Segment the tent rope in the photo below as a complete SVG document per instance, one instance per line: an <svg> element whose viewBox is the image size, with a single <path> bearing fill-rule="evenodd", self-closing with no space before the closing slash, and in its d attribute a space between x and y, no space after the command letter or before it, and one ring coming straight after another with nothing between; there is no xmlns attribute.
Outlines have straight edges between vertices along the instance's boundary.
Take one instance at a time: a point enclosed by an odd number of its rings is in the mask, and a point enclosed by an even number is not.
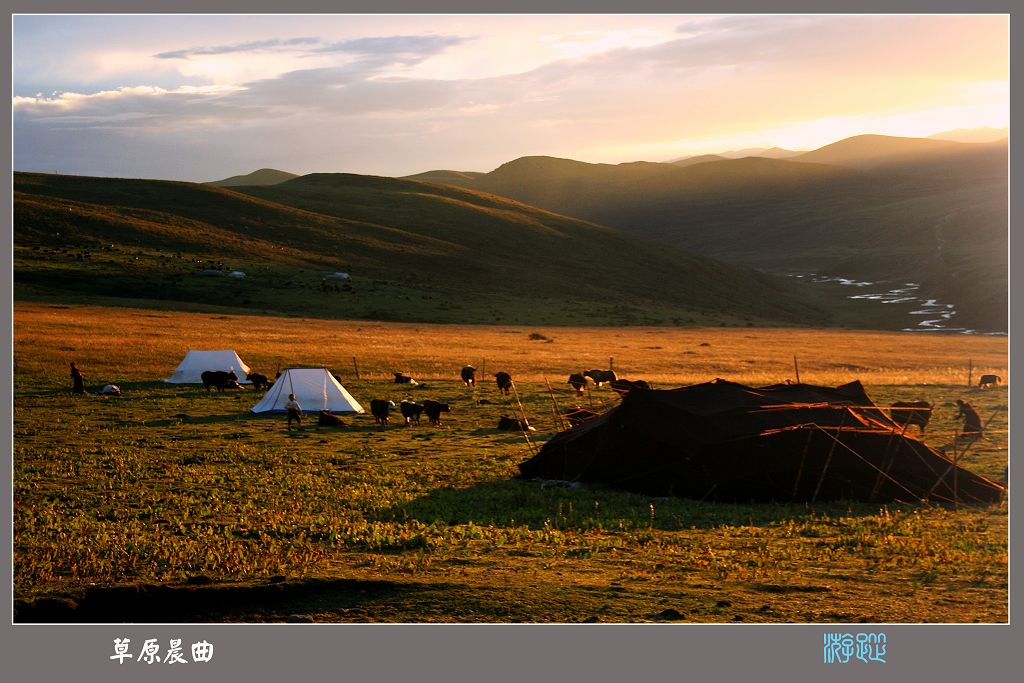
<svg viewBox="0 0 1024 683"><path fill-rule="evenodd" d="M512 381L512 387L520 413L520 425L521 431L532 455L536 455L537 449L529 433L525 412L520 399L515 383Z"/></svg>
<svg viewBox="0 0 1024 683"><path fill-rule="evenodd" d="M921 499L918 495L891 476L884 472L849 446L823 428L811 422L808 426L816 428L837 444L841 445L847 450L881 475L897 486L905 491L915 499Z"/></svg>

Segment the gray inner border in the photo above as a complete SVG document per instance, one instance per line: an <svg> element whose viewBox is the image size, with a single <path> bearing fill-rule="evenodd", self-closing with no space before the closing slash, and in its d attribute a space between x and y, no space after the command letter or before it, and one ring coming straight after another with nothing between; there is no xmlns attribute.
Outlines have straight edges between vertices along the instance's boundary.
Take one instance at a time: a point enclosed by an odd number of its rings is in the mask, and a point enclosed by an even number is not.
<svg viewBox="0 0 1024 683"><path fill-rule="evenodd" d="M4 624L0 645L5 680L214 680L279 681L294 676L304 681L320 676L358 681L399 679L517 681L524 680L627 681L651 674L681 680L785 679L792 681L844 680L904 680L959 681L1010 674L1015 669L1019 641L1011 586L1011 625L576 625L175 625L56 626ZM659 0L612 1L527 0L490 6L468 0L342 0L304 0L283 4L260 0L184 0L141 4L137 1L5 0L10 13L433 13L891 13L1012 14L1010 2L934 0L863 0L859 2L765 1ZM110 662L114 638L132 638L132 652L146 639L181 638L185 644L205 639L215 645L213 661L173 666ZM888 641L887 664L824 665L822 661L822 636L827 632L886 632ZM11 586L11 508L4 505L3 578ZM1011 369L1020 347L1021 321L1018 315L1011 319ZM12 308L2 310L5 350L12 351ZM1019 307L1021 283L1013 281L1011 268L1011 313ZM8 275L3 286L11 302L11 252L2 254ZM1011 579L1019 573L1018 550L1011 545ZM11 421L3 420L3 435L11 453ZM3 459L4 480L10 485L12 470L10 457ZM1013 171L1011 143L1011 199L1021 185ZM1011 267L1021 252L1019 244L1011 243ZM4 366L4 381L11 388L12 365ZM14 414L10 389L6 397L7 416ZM8 616L12 605L10 589L4 596ZM4 188L8 208L11 204L11 187ZM1011 509L1011 526L1019 515Z"/></svg>

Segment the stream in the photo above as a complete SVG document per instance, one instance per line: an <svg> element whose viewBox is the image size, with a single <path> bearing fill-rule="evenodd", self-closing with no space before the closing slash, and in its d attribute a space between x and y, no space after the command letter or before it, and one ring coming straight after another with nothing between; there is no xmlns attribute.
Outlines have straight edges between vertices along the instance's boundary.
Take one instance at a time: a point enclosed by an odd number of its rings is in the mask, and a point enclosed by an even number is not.
<svg viewBox="0 0 1024 683"><path fill-rule="evenodd" d="M983 332L973 329L955 326L954 319L957 313L954 304L941 302L932 298L926 298L920 292L920 284L911 282L889 289L883 289L887 284L813 273L794 273L789 276L815 284L834 283L844 286L856 288L863 292L849 295L846 298L876 301L883 305L906 304L912 308L908 313L910 317L902 331L919 332L958 332L964 334L977 334L1005 336L1003 332Z"/></svg>

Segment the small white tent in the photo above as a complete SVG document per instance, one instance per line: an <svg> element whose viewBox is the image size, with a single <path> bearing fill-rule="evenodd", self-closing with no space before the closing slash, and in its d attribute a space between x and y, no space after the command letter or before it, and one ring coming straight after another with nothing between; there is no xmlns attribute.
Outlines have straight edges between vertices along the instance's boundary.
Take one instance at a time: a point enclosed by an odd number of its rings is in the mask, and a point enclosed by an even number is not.
<svg viewBox="0 0 1024 683"><path fill-rule="evenodd" d="M219 350L215 351L189 350L170 378L163 381L168 383L185 384L202 384L201 374L205 371L235 371L240 383L249 383L244 376L252 370L239 357L234 350Z"/></svg>
<svg viewBox="0 0 1024 683"><path fill-rule="evenodd" d="M335 414L365 413L365 411L328 370L322 367L306 367L304 368L288 368L283 371L261 401L251 409L251 413L284 413L289 394L294 394L303 411L307 413L315 413L321 410L328 410Z"/></svg>

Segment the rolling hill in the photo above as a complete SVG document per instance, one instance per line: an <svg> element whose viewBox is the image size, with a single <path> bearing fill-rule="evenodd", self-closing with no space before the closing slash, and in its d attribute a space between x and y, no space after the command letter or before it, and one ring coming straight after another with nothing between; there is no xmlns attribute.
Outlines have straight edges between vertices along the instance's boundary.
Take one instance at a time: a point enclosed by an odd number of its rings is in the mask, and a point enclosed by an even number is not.
<svg viewBox="0 0 1024 683"><path fill-rule="evenodd" d="M804 271L899 284L914 281L931 297L955 304L961 325L996 331L1007 330L1008 239L1007 206L1007 148L1005 143L971 144L929 139L857 136L785 160L752 157L711 161L681 167L675 164L594 164L544 157L526 157L509 162L483 176L462 178L458 185L504 196L730 262L776 272Z"/></svg>
<svg viewBox="0 0 1024 683"><path fill-rule="evenodd" d="M730 266L606 228L480 192L407 180L343 174L312 174L269 186L249 186L229 189L202 184L19 173L14 175L14 278L16 298L155 306L174 308L284 313L303 316L417 321L537 324L825 324L830 315L799 300L792 284L743 267ZM353 278L343 285L321 279L333 271L348 271ZM244 279L216 275L230 271L245 272Z"/></svg>
<svg viewBox="0 0 1024 683"><path fill-rule="evenodd" d="M795 157L803 152L781 148L776 146L771 148L748 148L723 152L719 155L728 158L740 158L754 156L777 159Z"/></svg>
<svg viewBox="0 0 1024 683"><path fill-rule="evenodd" d="M995 142L1007 139L1009 136L1009 128L1005 127L999 128L986 127L982 128L963 129L963 128L939 132L928 137L932 139L957 141L958 142L970 142L974 143Z"/></svg>
<svg viewBox="0 0 1024 683"><path fill-rule="evenodd" d="M891 167L907 167L911 169L926 170L933 164L957 160L984 152L992 147L997 149L1001 145L963 143L945 140L874 135L861 135L841 140L814 150L789 158L794 161L839 165L861 169L873 169Z"/></svg>
<svg viewBox="0 0 1024 683"><path fill-rule="evenodd" d="M678 159L670 162L673 166L684 167L714 161L721 161L726 159L728 157L714 154L706 154Z"/></svg>
<svg viewBox="0 0 1024 683"><path fill-rule="evenodd" d="M264 168L245 175L238 175L216 181L211 181L205 184L214 186L223 187L252 186L274 185L300 176L287 172L274 169Z"/></svg>

